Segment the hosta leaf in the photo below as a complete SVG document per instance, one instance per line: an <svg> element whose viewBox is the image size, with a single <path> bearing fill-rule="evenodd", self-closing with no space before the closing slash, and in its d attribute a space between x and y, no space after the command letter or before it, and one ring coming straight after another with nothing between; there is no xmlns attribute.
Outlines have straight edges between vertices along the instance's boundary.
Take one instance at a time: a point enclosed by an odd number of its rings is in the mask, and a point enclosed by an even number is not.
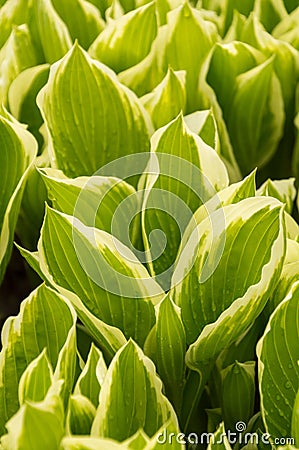
<svg viewBox="0 0 299 450"><path fill-rule="evenodd" d="M281 303L288 293L292 284L299 280L299 270L298 266L299 252L299 244L293 240L287 239L286 255L281 275L279 281L275 290L273 294L270 298L266 306L265 311L268 316L272 313L277 306Z"/></svg>
<svg viewBox="0 0 299 450"><path fill-rule="evenodd" d="M97 38L90 48L89 52L92 57L97 59L110 67L117 72L119 72L133 66L143 60L149 52L152 44L157 34L157 20L155 12L155 3L151 2L134 10L115 20L111 20L103 32Z"/></svg>
<svg viewBox="0 0 299 450"><path fill-rule="evenodd" d="M37 94L47 81L49 73L49 66L45 64L29 68L20 73L11 84L8 93L8 98L9 108L14 117L18 119L22 123L28 124L28 129L38 140L41 144L42 138L39 129L43 123L41 114L36 104L36 98Z"/></svg>
<svg viewBox="0 0 299 450"><path fill-rule="evenodd" d="M246 177L240 182L231 184L217 193L203 205L196 210L185 231L181 240L179 252L183 249L192 235L196 227L214 211L222 207L239 202L244 199L256 196L255 181L255 171L254 171Z"/></svg>
<svg viewBox="0 0 299 450"><path fill-rule="evenodd" d="M12 28L15 25L21 25L27 22L29 14L30 9L28 7L28 0L7 0L0 10L0 27L1 31L0 42L0 49L11 34Z"/></svg>
<svg viewBox="0 0 299 450"><path fill-rule="evenodd" d="M53 385L50 389L44 401L40 402L27 402L21 406L19 410L9 421L6 425L9 434L2 437L1 442L4 450L39 450L42 448L46 450L51 450L58 449L61 440L64 434L64 414L62 402L58 392L62 381Z"/></svg>
<svg viewBox="0 0 299 450"><path fill-rule="evenodd" d="M160 83L167 72L169 65L174 70L186 70L186 80L187 100L186 111L189 112L199 109L197 93L198 89L199 73L208 54L217 38L216 27L210 22L203 19L200 12L190 7L189 3L186 3L169 12L167 18L167 24L159 28L158 34L147 57L137 65L123 72L119 76L120 80L131 88L140 96L154 89L158 83ZM193 55L197 55L196 59Z"/></svg>
<svg viewBox="0 0 299 450"><path fill-rule="evenodd" d="M141 98L141 100L145 108L149 113L152 119L152 121L156 129L165 125L176 117L182 111L184 114L186 102L186 94L185 85L186 71L179 71L175 72L169 67L167 74L160 84L150 93Z"/></svg>
<svg viewBox="0 0 299 450"><path fill-rule="evenodd" d="M76 318L74 312L62 297L52 290L43 285L36 290L22 303L20 312L18 316L9 318L6 322L2 331L2 350L0 354L0 433L3 433L5 423L17 410L19 405L18 398L18 384L22 374L28 365L32 361L46 348L48 356L53 368L57 365L56 375L68 376L67 385L72 381L72 373L64 371L61 350L66 349L71 350L68 346L66 341L72 336ZM70 351L69 358L73 356L75 364L75 356Z"/></svg>
<svg viewBox="0 0 299 450"><path fill-rule="evenodd" d="M176 408L177 412L180 408L182 400L182 392L185 374L185 363L186 341L185 332L178 309L173 303L170 296L168 294L164 300L160 303L158 313L156 328L156 349L154 362L155 362L158 372L164 384L166 394L168 398Z"/></svg>
<svg viewBox="0 0 299 450"><path fill-rule="evenodd" d="M107 368L102 354L92 343L91 347L86 364L79 377L76 384L74 391L75 394L81 394L88 398L93 404L96 408L98 406L99 398L99 393L105 377L106 376Z"/></svg>
<svg viewBox="0 0 299 450"><path fill-rule="evenodd" d="M32 0L33 4L33 15L31 20L34 24L33 34L35 39L41 47L45 61L46 62L51 64L64 56L67 51L72 47L72 41L69 32L65 24L55 10L51 1L52 0ZM48 33L44 33L46 29Z"/></svg>
<svg viewBox="0 0 299 450"><path fill-rule="evenodd" d="M283 437L287 437L291 436L291 425L292 413L298 388L299 371L298 362L299 358L298 333L298 318L299 283L296 283L274 312L271 317L264 334L257 347L257 352L259 363L259 384L261 399L261 410L266 429L272 436Z"/></svg>
<svg viewBox="0 0 299 450"><path fill-rule="evenodd" d="M102 18L103 17L105 16L105 12L107 8L111 5L111 0L88 0L89 2L90 3L97 7L101 13Z"/></svg>
<svg viewBox="0 0 299 450"><path fill-rule="evenodd" d="M152 139L152 157L145 173L145 191L142 215L142 224L145 250L148 251L147 259L152 275L155 275L165 290L169 289L170 280L173 268L172 266L175 259L182 235L188 223L192 217L192 212L196 210L198 206L211 197L219 190L227 186L228 182L228 176L224 165L215 151L210 147L198 136L188 130L185 125L181 114L176 119L155 133ZM152 230L162 230L159 232L151 233ZM161 231L164 233L164 239L161 238Z"/></svg>
<svg viewBox="0 0 299 450"><path fill-rule="evenodd" d="M8 99L7 97L9 88L12 82L17 76L21 72L25 69L36 65L37 63L36 55L33 46L30 33L28 29L27 25L20 25L19 27L14 27L8 39L5 44L0 50L0 102L7 106Z"/></svg>
<svg viewBox="0 0 299 450"><path fill-rule="evenodd" d="M70 34L73 40L77 39L83 48L87 49L103 29L105 24L98 9L87 1L83 0L52 0L53 5L59 15L67 26Z"/></svg>
<svg viewBox="0 0 299 450"><path fill-rule="evenodd" d="M49 81L38 96L38 102L51 136L55 160L58 168L62 169L68 176L89 175L110 161L126 154L148 150L148 132L145 113L141 107L136 97L118 82L113 72L103 65L91 59L79 46L75 45L71 51L59 62L51 68ZM78 102L79 98L83 99Z"/></svg>
<svg viewBox="0 0 299 450"><path fill-rule="evenodd" d="M299 394L299 390L296 395L294 404L292 412L292 419L291 434L294 439L296 444L299 440Z"/></svg>
<svg viewBox="0 0 299 450"><path fill-rule="evenodd" d="M184 120L188 128L193 132L199 135L203 140L207 144L211 147L215 149L217 153L220 153L220 147L219 136L216 121L212 109L208 110L197 111L186 116L184 116Z"/></svg>
<svg viewBox="0 0 299 450"><path fill-rule="evenodd" d="M237 76L255 67L259 61L263 61L263 55L261 54L254 48L249 45L242 42L235 41L225 44L216 44L213 51L207 75L207 81L216 93L217 99L222 109L225 121L228 117L231 109L231 105L234 95L234 90Z"/></svg>
<svg viewBox="0 0 299 450"><path fill-rule="evenodd" d="M299 49L299 39L297 29L299 22L299 7L297 7L292 13L284 17L277 25L272 31L272 35L277 39L285 41L292 45L294 48Z"/></svg>
<svg viewBox="0 0 299 450"><path fill-rule="evenodd" d="M293 208L293 203L296 197L295 178L290 178L286 180L274 180L268 179L257 191L257 195L271 196L277 199L286 205L286 211L291 215Z"/></svg>
<svg viewBox="0 0 299 450"><path fill-rule="evenodd" d="M211 213L209 217L200 223L192 240L192 236L178 257L172 282L174 286L174 301L182 307L182 317L187 335L187 341L191 343L198 337L197 341L191 346L187 354L190 366L198 368L197 358L202 358L201 361L207 361L239 337L260 313L277 281L280 274L285 253L285 237L281 204L274 199L262 197L258 198L249 198L230 206L226 206ZM219 219L216 223L214 216Z"/></svg>
<svg viewBox="0 0 299 450"><path fill-rule="evenodd" d="M256 0L254 10L256 12L257 16L261 22L267 30L267 31L271 32L273 29L287 14L283 0Z"/></svg>
<svg viewBox="0 0 299 450"><path fill-rule="evenodd" d="M242 172L246 173L258 165L262 165L269 161L275 152L282 136L285 117L281 88L278 80L274 72L273 63L273 58L264 63L238 76L236 82L235 94L231 106L230 113L227 120L227 125L233 147L235 151L236 157Z"/></svg>
<svg viewBox="0 0 299 450"><path fill-rule="evenodd" d="M171 418L175 418L175 414L170 403L162 393L162 384L155 372L155 367L151 360L146 357L141 350L131 339L123 348L118 351L110 365L100 393L99 406L92 428L92 436L108 437L122 441L136 433L140 428L144 430L147 435L151 437Z"/></svg>
<svg viewBox="0 0 299 450"><path fill-rule="evenodd" d="M39 244L39 252L45 264L45 270L50 273L52 279L59 286L75 293L91 313L109 325L115 326L121 329L126 337L133 337L142 344L154 322L154 307L151 297L159 295L161 291L159 287L149 276L146 270L127 247L111 235L101 230L84 226L79 220L48 208L46 214ZM57 245L58 241L64 244Z"/></svg>
<svg viewBox="0 0 299 450"><path fill-rule="evenodd" d="M23 248L17 244L15 242L15 245L18 249L23 258L24 258L29 265L37 274L41 279L45 281L46 279L42 272L41 272L38 252L32 252L28 250Z"/></svg>
<svg viewBox="0 0 299 450"><path fill-rule="evenodd" d="M124 181L117 178L99 176L87 177L79 177L74 179L70 179L65 176L62 171L51 169L42 170L43 179L47 188L49 198L52 202L53 207L58 210L67 214L76 216L80 220L87 226L94 226L112 234L127 245L130 245L130 236L127 234L130 227L131 220L139 210L138 197L134 188L129 184Z"/></svg>
<svg viewBox="0 0 299 450"><path fill-rule="evenodd" d="M72 395L69 400L68 408L67 421L67 427L70 434L77 435L89 435L94 418L96 413L96 409L89 399L82 395Z"/></svg>
<svg viewBox="0 0 299 450"><path fill-rule="evenodd" d="M26 368L21 377L19 384L19 401L21 405L28 401L32 401L36 402L43 401L53 381L53 370L47 356L47 352L45 348L38 357L33 360Z"/></svg>
<svg viewBox="0 0 299 450"><path fill-rule="evenodd" d="M2 280L6 266L10 257L12 246L13 237L25 184L27 178L32 166L37 150L37 145L32 135L17 123L12 123L0 116L0 145L1 149L0 158L0 234L0 282Z"/></svg>
<svg viewBox="0 0 299 450"><path fill-rule="evenodd" d="M99 450L97 449L106 450L130 450L126 443L118 443L111 439L106 439L87 437L67 437L62 440L61 447L62 450Z"/></svg>
<svg viewBox="0 0 299 450"><path fill-rule="evenodd" d="M112 0L111 6L108 6L110 7L106 9L105 14L105 18L107 23L108 23L113 20L116 20L122 17L125 13L123 8L119 0Z"/></svg>
<svg viewBox="0 0 299 450"><path fill-rule="evenodd" d="M222 13L223 17L223 21L222 30L224 34L227 30L232 21L234 16L234 12L238 11L238 13L243 15L248 16L249 14L252 10L254 6L255 0L226 0L224 3L223 11Z"/></svg>

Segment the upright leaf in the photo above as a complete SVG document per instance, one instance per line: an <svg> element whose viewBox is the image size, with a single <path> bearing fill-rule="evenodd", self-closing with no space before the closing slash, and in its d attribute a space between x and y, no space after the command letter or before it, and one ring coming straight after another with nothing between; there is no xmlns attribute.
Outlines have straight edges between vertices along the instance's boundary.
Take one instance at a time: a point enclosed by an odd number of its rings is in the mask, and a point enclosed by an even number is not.
<svg viewBox="0 0 299 450"><path fill-rule="evenodd" d="M148 150L148 132L145 113L134 94L121 85L117 80L114 73L105 66L91 59L79 46L75 45L69 53L60 61L51 67L49 80L38 96L38 103L50 133L53 146L53 156L57 167L61 169L69 176L90 175L107 163L126 154Z"/></svg>
<svg viewBox="0 0 299 450"><path fill-rule="evenodd" d="M90 312L109 325L115 326L121 329L126 337L132 337L142 344L154 322L154 301L158 301L161 291L159 287L150 277L145 269L130 250L111 235L101 230L84 226L79 220L51 209L47 210L39 244L39 252L44 264L43 269L58 286L75 293ZM61 245L56 244L61 241Z"/></svg>
<svg viewBox="0 0 299 450"><path fill-rule="evenodd" d="M0 49L8 38L11 33L13 26L21 25L27 22L29 14L28 1L26 0L7 0L3 6L3 0L2 2L0 12L0 27L1 31L0 40Z"/></svg>
<svg viewBox="0 0 299 450"><path fill-rule="evenodd" d="M131 340L116 354L109 367L100 395L99 406L92 428L92 436L109 437L118 441L122 441L136 433L139 429L143 429L148 436L153 436L170 418L174 418L175 414L170 403L162 393L162 384L160 380L156 375L155 368L151 360L146 357L138 346Z"/></svg>
<svg viewBox="0 0 299 450"><path fill-rule="evenodd" d="M98 9L88 2L84 0L52 0L53 6L66 25L73 40L78 39L79 43L83 48L87 49L103 29L105 24Z"/></svg>
<svg viewBox="0 0 299 450"><path fill-rule="evenodd" d="M99 396L100 390L105 378L107 370L106 364L102 354L92 343L91 347L86 364L79 377L76 384L74 391L75 394L81 394L88 398L93 404L97 408L99 401Z"/></svg>
<svg viewBox="0 0 299 450"><path fill-rule="evenodd" d="M89 435L94 418L96 413L96 409L89 399L82 395L71 395L68 406L67 423L67 427L70 434L77 435Z"/></svg>
<svg viewBox="0 0 299 450"><path fill-rule="evenodd" d="M292 414L298 389L299 371L298 363L299 357L298 332L299 308L298 310L299 288L298 282L293 285L288 294L275 310L271 317L264 334L257 347L257 352L259 363L259 386L261 398L261 410L266 429L272 436L279 437L289 437L291 432Z"/></svg>
<svg viewBox="0 0 299 450"><path fill-rule="evenodd" d="M5 269L10 257L12 246L13 237L25 184L37 151L37 144L31 134L26 131L23 127L16 123L12 123L3 117L0 117L0 145L1 149L0 158L0 190L1 194L0 199L0 283L3 277Z"/></svg>
<svg viewBox="0 0 299 450"><path fill-rule="evenodd" d="M21 72L25 69L36 65L37 61L35 52L31 38L31 35L28 29L27 25L21 25L17 27L14 27L8 39L5 44L0 50L0 100L1 104L7 105L8 101L8 94L9 88L12 82L17 76Z"/></svg>
<svg viewBox="0 0 299 450"><path fill-rule="evenodd" d="M130 12L115 20L111 20L103 31L94 42L89 50L90 55L110 67L117 72L119 72L133 66L143 60L149 52L152 44L157 34L157 20L155 12L155 3L151 2Z"/></svg>
<svg viewBox="0 0 299 450"><path fill-rule="evenodd" d="M6 322L2 331L2 350L0 354L0 434L4 432L4 424L17 410L19 406L18 395L18 385L22 375L29 363L39 356L42 350L46 347L48 356L53 368L57 366L56 371L60 370L61 378L68 378L64 392L72 381L72 374L62 370L62 356L60 352L67 346L66 342L72 334L76 318L73 310L59 294L42 284L38 289L33 292L21 305L21 310L18 316L9 318ZM75 356L69 351L69 358L73 358L75 364Z"/></svg>

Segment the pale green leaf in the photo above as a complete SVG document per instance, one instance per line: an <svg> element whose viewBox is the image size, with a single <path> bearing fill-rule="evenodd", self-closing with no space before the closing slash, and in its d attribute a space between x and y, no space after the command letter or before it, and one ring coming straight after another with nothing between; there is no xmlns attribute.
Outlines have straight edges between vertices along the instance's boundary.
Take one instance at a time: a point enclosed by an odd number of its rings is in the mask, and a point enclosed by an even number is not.
<svg viewBox="0 0 299 450"><path fill-rule="evenodd" d="M33 360L26 368L21 377L19 384L19 402L22 406L25 402L30 401L38 402L44 400L45 397L53 381L53 370L47 356L47 352L46 347L38 357Z"/></svg>
<svg viewBox="0 0 299 450"><path fill-rule="evenodd" d="M102 353L92 343L85 366L80 375L77 381L74 391L75 394L81 394L88 398L93 404L97 408L99 401L99 393L105 377L106 376L107 368Z"/></svg>
<svg viewBox="0 0 299 450"><path fill-rule="evenodd" d="M197 357L204 361L210 360L242 334L259 314L263 308L280 275L285 254L285 234L281 204L272 198L258 197L243 200L235 204L218 209L200 223L178 257L172 282L174 287L173 298L182 308L182 317L187 335L187 340L190 344L198 337L197 341L190 347L187 355L190 366L198 368Z"/></svg>
<svg viewBox="0 0 299 450"><path fill-rule="evenodd" d="M144 173L144 183L145 191L142 212L142 229L147 262L151 273L163 287L165 291L169 288L174 262L183 233L195 210L204 202L210 198L219 190L227 186L228 182L228 176L224 165L217 153L198 136L188 130L184 123L183 116L179 115L176 119L157 131L152 138L152 152L150 161Z"/></svg>
<svg viewBox="0 0 299 450"><path fill-rule="evenodd" d="M271 196L277 199L286 205L286 210L290 215L293 209L293 205L296 195L295 178L290 178L285 180L273 180L269 179L263 183L257 191L257 195Z"/></svg>
<svg viewBox="0 0 299 450"><path fill-rule="evenodd" d="M146 357L141 350L131 339L123 348L118 351L110 365L100 393L99 406L92 428L92 436L109 437L121 441L131 436L141 428L148 436L152 437L160 428L164 424L171 418L175 421L175 413L170 403L162 393L162 383L156 374L154 365L151 360Z"/></svg>
<svg viewBox="0 0 299 450"><path fill-rule="evenodd" d="M219 135L217 125L212 109L207 110L197 111L184 117L184 120L188 128L193 132L199 135L203 140L207 144L211 147L215 149L217 153L221 153L220 146Z"/></svg>
<svg viewBox="0 0 299 450"><path fill-rule="evenodd" d="M227 31L234 17L234 13L237 12L243 15L248 16L249 14L252 10L254 6L255 0L226 0L223 2L222 19L222 29L223 35Z"/></svg>
<svg viewBox="0 0 299 450"><path fill-rule="evenodd" d="M186 71L174 71L169 67L167 74L160 84L150 93L142 97L141 100L145 108L149 113L155 128L159 128L165 125L172 120L182 111L184 114L186 102L186 92L185 87Z"/></svg>
<svg viewBox="0 0 299 450"><path fill-rule="evenodd" d="M61 445L61 450L100 450L98 449L105 450L129 450L128 444L123 443L119 443L111 439L98 438L88 437L67 437L62 440Z"/></svg>
<svg viewBox="0 0 299 450"><path fill-rule="evenodd" d="M266 429L272 436L283 437L290 437L291 433L292 413L298 388L299 370L298 366L299 354L299 348L297 344L299 338L298 331L299 309L298 311L299 289L299 284L297 281L293 286L288 294L275 310L270 319L264 334L257 347L257 352L259 363L259 386L261 398L261 410Z"/></svg>
<svg viewBox="0 0 299 450"><path fill-rule="evenodd" d="M156 352L154 360L159 374L164 384L166 394L168 398L176 408L178 412L182 402L182 396L185 373L185 364L186 338L183 324L181 320L179 309L173 303L170 296L168 294L159 305L156 328Z"/></svg>
<svg viewBox="0 0 299 450"><path fill-rule="evenodd" d="M166 74L169 66L175 71L182 70L186 70L186 81L187 99L186 112L192 112L200 107L197 93L198 89L199 73L213 45L217 39L217 33L215 25L208 21L204 20L201 13L193 8L187 2L168 13L167 18L167 23L159 28L157 36L147 57L138 64L120 74L119 77L121 81L132 89L140 96L153 90Z"/></svg>
<svg viewBox="0 0 299 450"><path fill-rule="evenodd" d="M28 129L37 139L41 144L42 140L42 137L39 131L43 121L42 120L41 114L36 104L36 98L37 94L47 81L49 73L49 66L45 64L43 65L39 65L24 70L14 79L10 86L8 93L8 98L9 108L14 117L18 119L22 123L28 124Z"/></svg>
<svg viewBox="0 0 299 450"><path fill-rule="evenodd" d="M247 173L258 165L260 166L268 162L277 149L278 145L283 133L285 115L282 94L280 84L274 71L273 62L273 57L264 63L238 76L236 80L235 93L231 105L229 114L227 120L227 126L230 137L235 153L236 158L243 173Z"/></svg>
<svg viewBox="0 0 299 450"><path fill-rule="evenodd" d="M37 150L37 145L32 135L25 130L20 124L10 122L2 117L0 117L0 145L1 149L0 160L0 254L0 281L2 280L6 266L9 260L12 248L14 233L26 180L31 169Z"/></svg>
<svg viewBox="0 0 299 450"><path fill-rule="evenodd" d="M1 31L0 40L0 49L11 34L12 28L15 25L21 25L27 22L29 14L30 9L28 7L28 0L7 0L0 10L0 27Z"/></svg>
<svg viewBox="0 0 299 450"><path fill-rule="evenodd" d="M73 40L78 39L79 43L83 48L87 49L106 25L102 18L99 10L87 1L83 0L52 0L53 5L59 15L66 25Z"/></svg>
<svg viewBox="0 0 299 450"><path fill-rule="evenodd" d="M2 343L3 347L0 356L0 433L3 433L5 423L17 410L19 406L18 395L18 384L22 374L30 362L33 361L46 347L49 360L54 369L58 363L58 369L62 368L60 351L67 346L66 342L71 331L75 326L75 313L62 297L54 291L42 284L38 289L33 292L21 305L21 309L18 316L9 318L4 325L2 332ZM67 383L72 381L70 377Z"/></svg>
<svg viewBox="0 0 299 450"><path fill-rule="evenodd" d="M76 44L69 53L60 61L52 66L48 83L40 92L37 101L49 130L52 142L54 159L56 166L64 171L67 176L90 175L107 163L119 157L132 153L148 150L149 142L148 117L135 95L119 83L114 73L105 66L94 60Z"/></svg>
<svg viewBox="0 0 299 450"><path fill-rule="evenodd" d="M223 422L222 422L215 433L213 434L212 434L207 450L231 450L232 448L230 444L226 435L224 426Z"/></svg>
<svg viewBox="0 0 299 450"><path fill-rule="evenodd" d="M125 13L123 8L119 0L112 0L111 6L105 10L105 18L107 23L111 23L109 22L120 18L125 14Z"/></svg>
<svg viewBox="0 0 299 450"><path fill-rule="evenodd" d="M101 230L85 226L77 219L48 208L46 214L39 244L39 253L44 262L45 270L57 285L75 293L90 312L107 324L120 328L127 337L133 337L142 344L154 322L154 302L158 301L161 290L132 252L113 236Z"/></svg>
<svg viewBox="0 0 299 450"><path fill-rule="evenodd" d="M55 10L51 1L52 0L32 0L33 4L33 13L31 21L34 23L34 31L32 31L36 42L37 40L40 47L41 46L45 61L46 62L51 64L63 57L72 46L72 41L68 30L65 24Z"/></svg>
<svg viewBox="0 0 299 450"><path fill-rule="evenodd" d="M267 30L267 31L271 32L276 25L285 17L287 16L287 12L285 8L284 1L282 0L255 0L254 11L256 12L257 16L261 22Z"/></svg>
<svg viewBox="0 0 299 450"><path fill-rule="evenodd" d="M9 421L6 425L9 434L2 437L1 442L4 450L39 450L42 448L46 450L58 450L60 442L64 434L64 412L59 390L62 382L52 385L44 401L40 402L27 402L23 404L19 410Z"/></svg>
<svg viewBox="0 0 299 450"><path fill-rule="evenodd" d="M297 32L297 28L299 24L299 7L298 7L288 15L283 18L276 26L272 31L272 35L277 39L285 41L292 45L295 49L299 50L299 37Z"/></svg>
<svg viewBox="0 0 299 450"><path fill-rule="evenodd" d="M88 398L80 394L75 395L71 395L69 400L67 417L66 422L66 426L70 434L75 435L89 435L94 418L96 413L96 409L95 407Z"/></svg>
<svg viewBox="0 0 299 450"><path fill-rule="evenodd" d="M37 65L37 60L30 33L28 29L27 25L22 25L13 28L9 37L4 46L0 50L0 103L6 105L8 102L8 94L9 88L12 82L17 76L21 72L25 69Z"/></svg>
<svg viewBox="0 0 299 450"><path fill-rule="evenodd" d="M155 12L155 3L151 2L120 17L110 21L104 30L93 43L89 50L90 55L96 59L107 65L117 72L119 72L133 66L143 60L149 52L152 44L157 34L157 20Z"/></svg>
<svg viewBox="0 0 299 450"><path fill-rule="evenodd" d="M49 198L52 202L52 206L56 209L67 214L76 216L80 220L87 226L94 226L112 234L128 246L131 246L129 232L131 221L139 209L138 201L138 196L134 188L129 184L124 181L117 178L99 176L87 177L79 177L74 179L70 179L65 176L62 171L51 169L45 169L41 171L48 193Z"/></svg>

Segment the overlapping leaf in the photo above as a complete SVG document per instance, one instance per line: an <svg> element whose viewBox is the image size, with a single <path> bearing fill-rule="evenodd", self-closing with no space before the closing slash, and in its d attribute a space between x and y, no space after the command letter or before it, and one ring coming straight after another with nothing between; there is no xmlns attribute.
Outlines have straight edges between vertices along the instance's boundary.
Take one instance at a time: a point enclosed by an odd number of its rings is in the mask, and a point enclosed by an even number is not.
<svg viewBox="0 0 299 450"><path fill-rule="evenodd" d="M74 346L76 317L74 311L59 294L43 285L28 297L22 304L20 313L17 317L8 319L4 326L2 333L2 343L3 347L0 356L0 431L3 435L5 422L18 410L19 405L18 394L18 384L24 371L31 362L46 348L48 357L55 371L55 378L65 380L62 388L61 395L66 397L72 386L76 361L75 357L76 353Z"/></svg>
<svg viewBox="0 0 299 450"><path fill-rule="evenodd" d="M295 283L285 298L276 309L271 317L264 334L258 345L257 350L259 362L259 381L261 400L261 409L265 425L268 432L275 437L287 437L291 436L291 425L292 413L298 388L299 371L298 364L299 357L298 334L298 328L299 312L298 308L299 288L299 284Z"/></svg>
<svg viewBox="0 0 299 450"><path fill-rule="evenodd" d="M46 214L39 246L39 252L43 262L42 268L50 277L56 285L75 293L90 312L105 323L120 328L127 337L132 337L142 344L154 322L154 301L158 301L161 290L157 284L150 278L146 270L127 247L111 235L101 230L84 226L78 219L58 212L54 210L48 209Z"/></svg>
<svg viewBox="0 0 299 450"><path fill-rule="evenodd" d="M132 153L147 151L149 146L148 139L150 126L145 112L134 95L120 84L111 70L92 59L76 44L69 53L59 62L53 65L50 72L50 79L38 96L38 103L50 133L53 147L53 154L57 167L63 170L68 176L91 175L105 164L119 157Z"/></svg>

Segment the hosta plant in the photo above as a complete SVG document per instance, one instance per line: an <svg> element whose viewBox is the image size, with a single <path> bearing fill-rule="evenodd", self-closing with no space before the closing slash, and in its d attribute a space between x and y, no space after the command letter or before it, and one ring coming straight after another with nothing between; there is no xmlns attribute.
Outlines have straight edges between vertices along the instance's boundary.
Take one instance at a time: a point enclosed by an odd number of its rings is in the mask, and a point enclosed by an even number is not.
<svg viewBox="0 0 299 450"><path fill-rule="evenodd" d="M299 297L298 152L299 8L296 0L201 0L197 2L162 0L147 2L131 0L0 0L0 283L0 311L3 321L0 358L0 449L9 450L135 449L140 450L214 448L227 449L299 448ZM10 277L21 257L23 266L18 273L20 282L25 280L29 291L17 298L19 310L7 318L8 294L14 295L15 287Z"/></svg>

